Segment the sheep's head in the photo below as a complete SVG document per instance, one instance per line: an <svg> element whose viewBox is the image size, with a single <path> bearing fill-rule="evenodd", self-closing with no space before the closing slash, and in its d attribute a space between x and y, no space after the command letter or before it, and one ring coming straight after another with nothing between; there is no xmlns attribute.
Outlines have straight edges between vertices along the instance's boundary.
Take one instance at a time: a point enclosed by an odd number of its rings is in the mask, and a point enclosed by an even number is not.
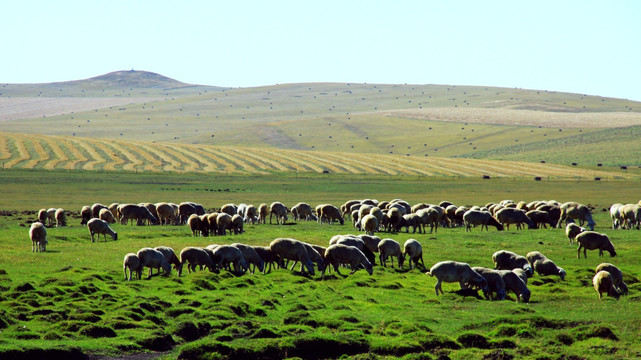
<svg viewBox="0 0 641 360"><path fill-rule="evenodd" d="M523 303L529 303L531 294L529 290L530 289L526 289L522 294L521 293L519 297Z"/></svg>
<svg viewBox="0 0 641 360"><path fill-rule="evenodd" d="M562 281L565 279L567 273L566 272L563 268L559 268L559 275Z"/></svg>
<svg viewBox="0 0 641 360"><path fill-rule="evenodd" d="M529 264L524 266L523 265L523 270L524 270L527 277L529 278L533 276L534 272L531 266Z"/></svg>
<svg viewBox="0 0 641 360"><path fill-rule="evenodd" d="M507 294L506 289L504 288L497 290L497 300L504 300Z"/></svg>
<svg viewBox="0 0 641 360"><path fill-rule="evenodd" d="M589 227L592 232L594 230L595 222L593 220L591 220L587 222L588 229Z"/></svg>

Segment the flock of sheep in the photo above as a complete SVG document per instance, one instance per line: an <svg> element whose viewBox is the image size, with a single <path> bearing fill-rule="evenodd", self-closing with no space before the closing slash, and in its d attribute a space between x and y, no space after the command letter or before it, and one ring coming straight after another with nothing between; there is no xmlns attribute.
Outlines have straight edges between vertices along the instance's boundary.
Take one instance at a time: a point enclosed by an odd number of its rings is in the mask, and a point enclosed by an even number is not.
<svg viewBox="0 0 641 360"><path fill-rule="evenodd" d="M311 244L288 238L277 238L267 246L251 246L239 243L224 245L213 244L206 247L185 247L178 255L169 247L146 248L125 255L123 263L125 279L140 278L144 268L148 266L150 278L154 269L163 269L168 276L172 267L181 275L185 263L189 273L197 269L217 272L226 269L237 274L258 270L262 272L271 271L272 267L288 267L287 261L293 261L292 269L300 261L300 272L315 275L315 267L323 275L333 268L340 276L340 265L349 267L352 274L359 269L365 269L371 276L378 252L380 265L386 266L389 258L394 268L394 258L401 269L408 256L410 269L420 263L424 269L421 244L416 239L408 239L403 246L391 238L380 238L373 233L405 231L436 232L439 227L463 227L470 232L473 226L494 226L500 231L512 224L519 228L559 227L566 221L566 234L571 243L579 244L577 253L598 249L600 257L607 250L612 257L617 255L607 235L592 231L595 225L589 207L575 202L560 203L553 201L516 202L508 200L469 208L446 202L435 205L423 203L412 205L401 199L381 202L369 199L347 201L340 208L330 204L322 204L312 208L309 204L299 203L289 209L280 202L256 206L243 204L226 204L217 212L207 213L202 205L191 202L176 204L168 203L114 204L107 206L98 203L81 209L81 224L86 224L93 243L95 234L109 235L117 241L117 234L109 225L117 222L127 224L130 220L138 225L188 225L194 237L244 233L243 223L266 223L267 216L275 216L277 224L285 223L290 213L296 221L317 221L321 224L344 223L345 218L351 219L354 228L366 233L359 235L337 235L331 238L328 247ZM440 285L444 282L459 282L462 290L482 291L487 299L504 300L508 291L513 291L518 301L528 302L531 296L526 282L535 272L542 276L558 275L563 281L567 272L539 252L533 251L524 256L500 249L492 255L495 269L476 267L458 261L443 261L434 265L426 274L437 278L436 294L443 293ZM628 292L621 271L612 264L604 263L597 267L592 283L600 297L603 292L616 298ZM45 225L66 226L65 210L52 208L39 210L38 221L31 224L32 251L45 251L47 243ZM610 209L613 228L638 229L641 222L641 201L637 204L614 204ZM580 226L585 224L590 230Z"/></svg>

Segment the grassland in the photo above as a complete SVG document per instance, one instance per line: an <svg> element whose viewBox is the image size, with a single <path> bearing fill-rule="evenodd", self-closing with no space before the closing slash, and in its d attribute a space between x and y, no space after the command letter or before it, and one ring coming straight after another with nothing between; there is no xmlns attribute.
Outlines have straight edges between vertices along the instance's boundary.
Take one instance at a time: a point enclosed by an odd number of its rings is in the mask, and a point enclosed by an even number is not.
<svg viewBox="0 0 641 360"><path fill-rule="evenodd" d="M82 354L109 356L160 351L163 358L337 358L343 355L372 359L387 358L428 359L447 354L452 359L484 358L555 359L627 359L641 356L638 303L641 269L636 260L640 231L610 231L606 207L613 202L637 202L628 191L637 183L629 181L589 182L461 179L453 180L419 180L413 177L370 176L366 177L313 175L301 176L216 176L197 174L50 171L36 170L0 170L0 183L7 196L0 198L0 296L0 349L3 358L54 355L80 358ZM169 245L178 251L186 246L237 242L265 245L277 237L287 236L322 245L334 234L355 232L349 225L321 225L305 222L285 225L248 225L243 235L210 238L192 237L186 226L144 227L115 225L119 240L91 243L86 228L79 225L76 208L94 202L197 201L212 209L228 202L258 203L279 200L290 206L299 201L341 203L349 198L367 198L386 200L399 197L414 203L450 200L458 204L481 204L506 198L529 201L536 199L576 200L592 205L598 230L611 236L620 256L609 259L623 270L631 293L618 301L611 299L598 300L590 282L594 267L603 260L591 251L586 259L576 259L576 246L570 246L561 229L466 233L461 229L440 229L434 234L381 233L402 243L410 237L421 241L427 266L449 258L491 268L491 253L503 248L522 253L538 249L567 270L568 279L533 277L528 284L533 294L529 305L510 301L494 302L460 297L453 292L459 285L444 284L445 296L434 296L435 280L417 271L376 267L372 276L360 271L345 279L332 273L324 280L284 270L235 277L227 273L215 274L205 272L124 282L121 267L123 254L148 246ZM37 208L59 206L72 210L69 227L48 229L49 245L47 253L30 253L27 230Z"/></svg>

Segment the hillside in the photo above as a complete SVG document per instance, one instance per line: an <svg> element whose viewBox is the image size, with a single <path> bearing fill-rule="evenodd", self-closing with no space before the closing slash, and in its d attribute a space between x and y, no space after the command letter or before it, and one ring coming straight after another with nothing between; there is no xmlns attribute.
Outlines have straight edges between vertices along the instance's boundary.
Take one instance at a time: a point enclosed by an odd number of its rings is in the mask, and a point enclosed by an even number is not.
<svg viewBox="0 0 641 360"><path fill-rule="evenodd" d="M61 136L71 136L178 144L231 146L354 153L368 153L424 157L430 156L520 160L535 162L545 161L568 165L577 160L586 165L639 166L641 161L636 155L641 149L641 144L631 139L616 144L629 150L617 154L608 151L619 138L611 137L615 132L637 131L633 126L641 126L641 103L620 99L545 91L486 87L434 85L400 85L333 83L287 84L261 87L228 89L184 84L154 73L121 71L81 81L54 84L4 85L0 97L0 119L3 131ZM586 136L590 136L590 147L583 146ZM553 144L564 147L562 152L552 148Z"/></svg>

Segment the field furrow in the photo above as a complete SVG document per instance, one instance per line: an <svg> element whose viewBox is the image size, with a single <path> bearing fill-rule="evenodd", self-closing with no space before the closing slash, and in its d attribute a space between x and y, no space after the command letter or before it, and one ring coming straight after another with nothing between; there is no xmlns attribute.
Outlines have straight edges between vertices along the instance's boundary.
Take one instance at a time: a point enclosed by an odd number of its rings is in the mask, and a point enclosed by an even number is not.
<svg viewBox="0 0 641 360"><path fill-rule="evenodd" d="M347 162L351 164L356 164L361 165L367 174L374 174L397 175L401 173L392 163L393 158L386 161L381 161L379 156L371 154L366 154L350 153ZM339 155L333 154L337 157Z"/></svg>
<svg viewBox="0 0 641 360"><path fill-rule="evenodd" d="M96 170L97 165L98 166L102 167L107 161L105 157L101 156L98 152L97 148L91 145L84 139L73 139L72 142L78 146L79 151L83 151L87 154L87 158L89 161L85 163L82 167L83 170Z"/></svg>
<svg viewBox="0 0 641 360"><path fill-rule="evenodd" d="M4 136L3 137L1 133L0 135L0 161L3 161L12 157L8 142L9 142L8 137Z"/></svg>
<svg viewBox="0 0 641 360"><path fill-rule="evenodd" d="M212 172L219 171L215 157L210 154L206 151L201 148L201 146L187 145L188 153L200 166L199 172Z"/></svg>
<svg viewBox="0 0 641 360"><path fill-rule="evenodd" d="M315 163L320 167L328 170L335 173L349 173L356 174L364 172L356 167L344 163L344 161L336 161L332 159L327 158L326 154L320 154L312 152L307 152L299 154L303 157L310 160L311 162ZM347 153L345 157L346 158L348 157Z"/></svg>
<svg viewBox="0 0 641 360"><path fill-rule="evenodd" d="M33 149L33 152L29 159L22 167L28 169L35 168L38 164L46 162L50 159L49 153L44 149L40 140L42 140L35 137L33 137L28 141Z"/></svg>
<svg viewBox="0 0 641 360"><path fill-rule="evenodd" d="M98 141L96 140L91 143L91 145L103 152L108 158L104 165L103 169L107 171L113 171L119 169L125 162L116 152L116 151L108 142Z"/></svg>
<svg viewBox="0 0 641 360"><path fill-rule="evenodd" d="M217 172L236 172L236 165L230 161L232 159L227 155L227 151L221 151L218 147L214 147L208 146L201 149L202 153L207 155L211 162L209 166Z"/></svg>
<svg viewBox="0 0 641 360"><path fill-rule="evenodd" d="M201 165L191 154L189 150L184 148L186 147L182 145L168 144L165 147L170 148L174 151L175 156L180 160L183 165L181 171L188 172L197 172Z"/></svg>
<svg viewBox="0 0 641 360"><path fill-rule="evenodd" d="M109 144L117 151L121 154L120 158L124 160L123 170L130 171L134 171L143 164L143 156L139 154L139 147L134 144L128 143L123 143L114 141Z"/></svg>
<svg viewBox="0 0 641 360"><path fill-rule="evenodd" d="M315 172L320 173L324 170L317 165L305 160L303 154L303 158L297 153L293 151L289 150L275 150L274 153L275 156L280 157L285 164L289 164L289 166L297 171L306 172Z"/></svg>
<svg viewBox="0 0 641 360"><path fill-rule="evenodd" d="M30 155L27 150L24 143L25 139L23 136L16 135L14 136L8 136L12 141L15 147L15 152L12 152L12 156L10 160L3 165L7 168L12 168L21 162L29 160L31 156Z"/></svg>
<svg viewBox="0 0 641 360"><path fill-rule="evenodd" d="M262 161L265 165L270 164L268 169L272 170L281 171L286 171L291 169L284 164L283 165L282 159L278 157L274 157L271 150L267 150L260 148L256 148L258 149L253 149L249 150Z"/></svg>
<svg viewBox="0 0 641 360"><path fill-rule="evenodd" d="M143 158L142 165L142 171L158 171L162 163L159 158L152 153L149 149L149 145L141 142L135 142L131 145L135 145L137 153Z"/></svg>
<svg viewBox="0 0 641 360"><path fill-rule="evenodd" d="M81 164L87 162L88 158L82 153L78 147L65 138L59 138L61 145L69 151L65 153L70 155L73 158L64 165L64 169L69 170L82 168Z"/></svg>
<svg viewBox="0 0 641 360"><path fill-rule="evenodd" d="M237 156L252 166L253 171L264 173L264 171L269 169L274 168L274 166L271 161L261 158L257 155L253 149L236 147L232 147L231 149L234 153ZM270 165L268 167L264 164L269 161Z"/></svg>
<svg viewBox="0 0 641 360"><path fill-rule="evenodd" d="M162 171L179 172L183 165L174 154L172 150L167 148L163 145L156 144L152 144L147 147L147 149L150 153L160 161L160 167L153 170L156 171Z"/></svg>
<svg viewBox="0 0 641 360"><path fill-rule="evenodd" d="M69 159L61 148L60 146L61 140L48 137L42 137L41 139L51 150L53 152L54 158L49 161L43 165L43 169L55 169L61 167L63 163L69 161Z"/></svg>
<svg viewBox="0 0 641 360"><path fill-rule="evenodd" d="M329 159L336 159L336 161L356 169L356 174L377 174L396 175L397 172L386 167L384 168L374 164L368 160L367 155L365 158L361 158L358 154L349 153L351 154L331 153L323 153Z"/></svg>

